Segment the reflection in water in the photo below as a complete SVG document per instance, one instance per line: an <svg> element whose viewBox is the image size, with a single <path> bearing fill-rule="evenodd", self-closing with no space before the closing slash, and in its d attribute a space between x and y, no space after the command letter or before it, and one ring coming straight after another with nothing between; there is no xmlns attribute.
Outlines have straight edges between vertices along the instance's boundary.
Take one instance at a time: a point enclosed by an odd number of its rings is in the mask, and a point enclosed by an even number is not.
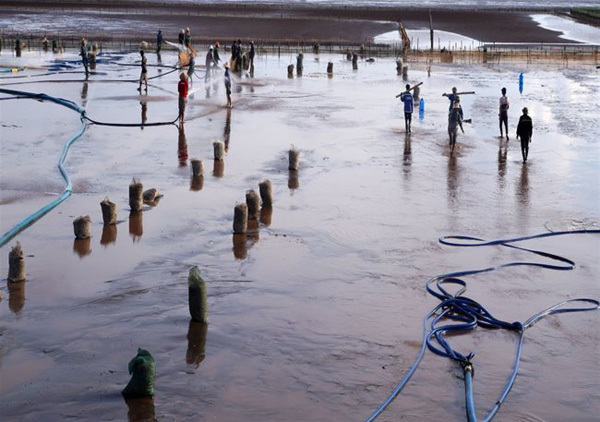
<svg viewBox="0 0 600 422"><path fill-rule="evenodd" d="M193 191L198 191L202 190L204 181L204 177L202 176L198 176L196 177L192 176L190 182L190 190Z"/></svg>
<svg viewBox="0 0 600 422"><path fill-rule="evenodd" d="M162 65L162 57L160 52L157 52L157 63L158 65ZM158 73L162 73L162 70L159 66L158 71Z"/></svg>
<svg viewBox="0 0 600 422"><path fill-rule="evenodd" d="M456 156L450 156L449 158L447 170L447 204L449 209L452 214L456 212L457 210L459 199L459 194L457 190L458 182L459 168L457 164Z"/></svg>
<svg viewBox="0 0 600 422"><path fill-rule="evenodd" d="M259 240L260 235L259 232L259 221L255 219L251 220L248 220L247 227L248 231L247 235L248 239L252 241L253 243Z"/></svg>
<svg viewBox="0 0 600 422"><path fill-rule="evenodd" d="M213 176L219 178L224 176L225 163L224 160L214 160L213 172Z"/></svg>
<svg viewBox="0 0 600 422"><path fill-rule="evenodd" d="M288 184L288 188L292 190L298 189L299 188L299 184L298 171L296 170L289 170Z"/></svg>
<svg viewBox="0 0 600 422"><path fill-rule="evenodd" d="M273 210L272 206L263 206L260 211L260 222L266 226L270 226L272 220L272 216Z"/></svg>
<svg viewBox="0 0 600 422"><path fill-rule="evenodd" d="M230 133L231 129L231 113L232 109L231 108L227 108L225 125L223 138L224 138L225 151L228 152L229 150Z"/></svg>
<svg viewBox="0 0 600 422"><path fill-rule="evenodd" d="M91 238L87 237L89 238L79 239L75 239L73 245L73 251L78 254L79 257L82 258L90 254L91 252Z"/></svg>
<svg viewBox="0 0 600 422"><path fill-rule="evenodd" d="M188 150L187 141L185 133L185 129L183 124L181 124L178 129L178 153L179 167L186 167L188 158Z"/></svg>
<svg viewBox="0 0 600 422"><path fill-rule="evenodd" d="M506 143L505 145L502 140L499 142L498 159L498 182L501 191L505 187L506 167L507 157L507 153L508 147L507 149Z"/></svg>
<svg viewBox="0 0 600 422"><path fill-rule="evenodd" d="M83 83L81 94L82 103L82 107L85 108L87 104L88 88L88 83L87 81Z"/></svg>
<svg viewBox="0 0 600 422"><path fill-rule="evenodd" d="M233 253L235 258L241 260L246 259L247 255L247 248L246 241L247 239L246 234L233 234Z"/></svg>
<svg viewBox="0 0 600 422"><path fill-rule="evenodd" d="M115 224L110 224L108 225L104 225L100 242L101 245L105 245L105 246L115 242L116 241L117 233L117 225Z"/></svg>
<svg viewBox="0 0 600 422"><path fill-rule="evenodd" d="M529 208L530 204L530 193L528 179L528 164L523 164L521 168L521 172L518 185L517 186L517 199L519 203L525 208Z"/></svg>
<svg viewBox="0 0 600 422"><path fill-rule="evenodd" d="M141 110L141 124L140 129L143 130L144 128L144 126L147 120L147 102L146 100L142 100L141 102L140 100Z"/></svg>
<svg viewBox="0 0 600 422"><path fill-rule="evenodd" d="M186 355L186 364L193 365L198 368L200 364L205 358L205 350L207 334L207 324L204 322L199 322L190 320L187 337L188 343Z"/></svg>
<svg viewBox="0 0 600 422"><path fill-rule="evenodd" d="M412 162L411 139L410 134L406 133L405 135L404 146L403 156L404 172L406 173L410 172L410 167L412 163Z"/></svg>
<svg viewBox="0 0 600 422"><path fill-rule="evenodd" d="M129 232L134 242L139 241L143 234L143 211L131 211L129 217Z"/></svg>
<svg viewBox="0 0 600 422"><path fill-rule="evenodd" d="M155 410L154 401L153 397L144 397L140 398L134 398L124 399L128 407L128 412L127 416L129 422L153 422L156 420L155 415Z"/></svg>
<svg viewBox="0 0 600 422"><path fill-rule="evenodd" d="M205 90L205 97L206 99L210 99L211 95L211 88L209 84L207 84Z"/></svg>
<svg viewBox="0 0 600 422"><path fill-rule="evenodd" d="M25 301L25 281L18 282L8 282L7 284L9 295L8 306L11 311L18 315L24 307Z"/></svg>

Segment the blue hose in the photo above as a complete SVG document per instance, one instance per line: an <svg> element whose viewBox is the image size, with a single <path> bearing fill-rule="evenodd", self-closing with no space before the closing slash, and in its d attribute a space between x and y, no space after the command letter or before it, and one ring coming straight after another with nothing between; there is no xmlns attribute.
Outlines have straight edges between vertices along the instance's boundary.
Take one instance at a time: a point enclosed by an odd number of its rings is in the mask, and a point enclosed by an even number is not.
<svg viewBox="0 0 600 422"><path fill-rule="evenodd" d="M372 422L379 416L400 393L415 372L422 359L427 348L434 353L453 360L462 366L465 379L465 396L468 422L477 422L473 393L473 353L464 354L454 349L445 338L445 334L452 332L465 332L479 327L489 329L504 329L518 332L518 339L513 370L500 396L485 418L481 422L491 421L508 395L516 379L520 362L525 331L546 316L560 313L589 311L600 309L600 300L585 298L571 299L557 304L530 317L525 323L504 321L496 318L476 301L462 295L466 290L467 282L458 277L483 273L516 266L529 266L557 270L572 270L575 265L574 261L558 255L517 246L510 244L526 240L554 236L577 234L599 234L600 229L551 232L517 238L488 241L470 236L444 236L439 239L440 243L451 246L465 246L472 247L479 246L500 245L532 253L556 261L561 265L535 262L513 262L485 268L448 273L433 277L426 282L426 290L441 301L424 319L423 339L421 349L411 368L389 396L365 421ZM454 293L449 292L444 285L451 285L459 289ZM588 306L568 307L564 306L573 303L583 303ZM455 322L441 325L441 320L450 320ZM467 240L472 243L460 243Z"/></svg>

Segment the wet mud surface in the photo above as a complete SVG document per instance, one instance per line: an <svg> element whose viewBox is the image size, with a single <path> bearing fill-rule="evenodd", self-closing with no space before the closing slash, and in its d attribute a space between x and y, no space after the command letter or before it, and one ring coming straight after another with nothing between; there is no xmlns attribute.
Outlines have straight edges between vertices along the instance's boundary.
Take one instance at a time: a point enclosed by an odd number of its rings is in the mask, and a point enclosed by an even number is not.
<svg viewBox="0 0 600 422"><path fill-rule="evenodd" d="M356 72L343 56L305 54L303 78L286 78L286 68L296 57L258 56L254 76L233 80L233 110L227 110L222 75L194 78L183 130L175 126L120 128L91 125L71 149L66 164L74 184L74 195L18 237L27 258L27 282L14 287L6 284L8 245L2 249L0 300L0 411L3 420L216 420L220 421L311 420L361 420L371 413L403 377L419 351L423 316L438 302L423 289L428 278L441 273L537 258L508 248L452 248L436 243L440 235L462 234L492 239L574 228L597 227L600 220L600 127L596 124L600 83L593 67L434 64L429 77L424 65L410 66L408 83L423 82L424 118L415 113L412 134L405 135L401 104L395 98L406 82L396 75L393 58L360 63ZM519 377L496 420L591 421L600 411L600 333L597 312L551 316L527 331ZM64 187L56 166L63 144L79 127L75 112L51 103L21 99L1 101L0 229L2 233L61 193ZM523 245L567 256L578 263L573 271L514 268L468 278L468 294L504 320L520 321L566 298L600 297L598 236L580 235L529 241ZM177 73L151 80L147 96L137 95L136 84L117 81L138 78L138 68L103 64L86 84L81 73L34 77L43 70L16 73L27 78L0 81L4 87L44 93L77 101L92 119L111 122L172 121L177 115ZM462 374L458 366L429 352L409 385L380 420L462 420L465 415ZM516 343L513 333L480 330L451 340L475 354L475 401L481 416L494 404L512 368ZM129 379L127 364L140 346L154 354L157 370L154 401L125 402L119 394ZM246 236L232 236L233 206L267 177L274 183L274 202ZM447 99L440 96L454 87L477 94L461 97L466 118L471 118L452 158L447 148ZM187 300L187 273L196 264L208 284L209 325L190 323ZM128 186L134 176L164 195L155 206L145 205L140 213L129 213ZM527 105L535 125L529 160L524 166L514 133L520 109ZM508 88L510 140L498 139L497 101L502 87ZM75 242L72 220L88 213L92 219L92 239ZM107 196L117 204L118 225L103 229L100 202ZM41 65L53 55L31 51L19 60L3 53L0 63ZM288 151L292 144L301 151L299 171L288 172ZM202 180L191 178L190 158L201 158L205 168ZM213 141L226 142L225 161L213 162ZM518 73L525 73L525 91L518 94ZM175 54L164 53L162 64L175 64ZM333 78L324 73L329 59L335 63ZM139 55L129 53L120 63L133 63Z"/></svg>

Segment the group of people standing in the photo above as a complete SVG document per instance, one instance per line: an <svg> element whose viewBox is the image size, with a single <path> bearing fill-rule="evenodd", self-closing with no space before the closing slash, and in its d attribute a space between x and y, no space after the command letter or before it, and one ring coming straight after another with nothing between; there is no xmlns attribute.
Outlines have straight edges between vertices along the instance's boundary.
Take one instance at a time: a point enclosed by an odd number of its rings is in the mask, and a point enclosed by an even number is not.
<svg viewBox="0 0 600 422"><path fill-rule="evenodd" d="M448 114L448 129L450 150L451 156L453 152L459 129L464 133L463 123L464 119L462 107L460 103L460 97L456 87L453 87L450 94L445 93L441 94L449 99L450 103ZM518 123L516 133L517 139L520 139L523 164L527 161L529 149L529 144L532 138L533 128L532 118L529 115L527 107L524 107ZM415 99L411 91L415 88L407 84L405 91L397 95L404 104L405 127L406 133L411 133L412 114L414 110L414 105ZM507 142L509 141L508 126L508 111L510 107L509 99L506 93L506 88L501 88L502 95L499 100L499 119L500 137L503 138L505 132ZM473 92L463 93L466 94L472 94Z"/></svg>

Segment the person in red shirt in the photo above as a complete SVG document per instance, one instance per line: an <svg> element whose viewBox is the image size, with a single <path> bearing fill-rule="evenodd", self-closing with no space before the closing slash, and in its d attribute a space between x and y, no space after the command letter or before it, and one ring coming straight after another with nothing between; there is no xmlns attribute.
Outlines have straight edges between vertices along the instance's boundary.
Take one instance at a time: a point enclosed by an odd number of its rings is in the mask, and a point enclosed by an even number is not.
<svg viewBox="0 0 600 422"><path fill-rule="evenodd" d="M188 91L189 86L188 84L187 75L184 73L180 73L180 80L178 84L179 102L179 120L181 124L183 124L186 105L187 101Z"/></svg>

